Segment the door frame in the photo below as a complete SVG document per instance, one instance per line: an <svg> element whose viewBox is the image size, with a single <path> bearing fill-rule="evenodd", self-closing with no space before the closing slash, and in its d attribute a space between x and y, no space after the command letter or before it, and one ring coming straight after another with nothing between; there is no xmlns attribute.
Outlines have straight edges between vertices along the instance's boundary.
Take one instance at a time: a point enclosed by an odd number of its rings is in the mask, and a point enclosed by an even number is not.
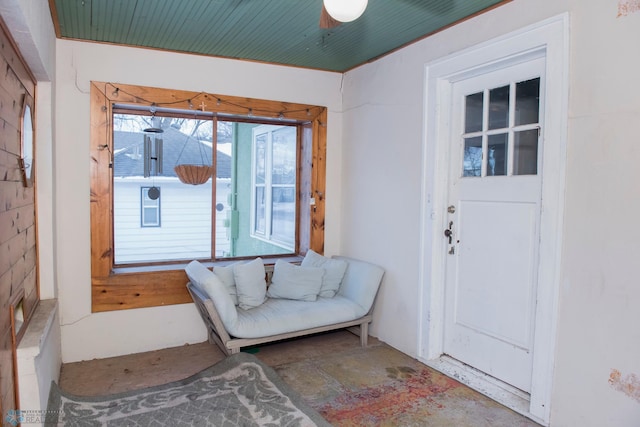
<svg viewBox="0 0 640 427"><path fill-rule="evenodd" d="M468 383L503 404L545 425L549 423L557 320L557 309L559 293L564 203L568 103L569 18L565 13L443 58L425 65L425 116L423 144L422 200L421 213L420 278L421 289L417 353L420 360ZM449 125L451 89L454 82L520 62L524 62L541 56L546 58L545 69L546 98L542 134L542 194L537 297L531 393L527 395L509 390L508 385L498 384L498 391L494 392L486 384L498 381L471 374L473 370L460 364L450 363L443 369L445 278L446 245L442 232L446 227L450 131ZM518 395L515 401L510 397Z"/></svg>

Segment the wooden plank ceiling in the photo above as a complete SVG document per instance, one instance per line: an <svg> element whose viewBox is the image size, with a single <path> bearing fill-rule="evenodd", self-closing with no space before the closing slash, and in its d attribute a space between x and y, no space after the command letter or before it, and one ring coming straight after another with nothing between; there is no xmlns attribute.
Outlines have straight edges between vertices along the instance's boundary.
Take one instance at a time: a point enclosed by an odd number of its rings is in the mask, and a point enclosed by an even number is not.
<svg viewBox="0 0 640 427"><path fill-rule="evenodd" d="M320 29L319 22L323 0L49 0L58 38L100 42L230 58L235 58L331 71L344 72L476 14L500 5L511 0L369 0L367 9L359 19L330 29Z"/></svg>

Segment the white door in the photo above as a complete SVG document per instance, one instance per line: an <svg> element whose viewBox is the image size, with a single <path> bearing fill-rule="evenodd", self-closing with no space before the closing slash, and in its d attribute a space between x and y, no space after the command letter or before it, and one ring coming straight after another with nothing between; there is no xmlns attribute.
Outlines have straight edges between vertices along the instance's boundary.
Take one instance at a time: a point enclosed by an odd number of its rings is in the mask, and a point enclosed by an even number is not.
<svg viewBox="0 0 640 427"><path fill-rule="evenodd" d="M527 392L531 390L531 381L540 220L542 140L540 136L544 87L544 59L536 59L453 83L451 94L451 134L448 197L447 229L443 231L446 254L444 352L453 358Z"/></svg>

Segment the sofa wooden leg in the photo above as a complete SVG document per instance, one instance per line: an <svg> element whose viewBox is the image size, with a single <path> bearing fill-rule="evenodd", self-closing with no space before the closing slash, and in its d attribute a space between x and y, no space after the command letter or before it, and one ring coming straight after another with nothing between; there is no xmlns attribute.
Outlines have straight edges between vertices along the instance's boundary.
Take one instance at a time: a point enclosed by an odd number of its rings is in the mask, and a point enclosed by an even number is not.
<svg viewBox="0 0 640 427"><path fill-rule="evenodd" d="M367 347L368 343L368 322L367 322L360 324L360 338L361 346L363 347Z"/></svg>

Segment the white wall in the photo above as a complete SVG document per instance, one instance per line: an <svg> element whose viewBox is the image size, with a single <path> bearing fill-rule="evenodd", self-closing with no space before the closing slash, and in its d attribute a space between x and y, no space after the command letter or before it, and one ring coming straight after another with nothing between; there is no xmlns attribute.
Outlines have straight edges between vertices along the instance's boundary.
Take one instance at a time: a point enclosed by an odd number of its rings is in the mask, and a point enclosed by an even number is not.
<svg viewBox="0 0 640 427"><path fill-rule="evenodd" d="M616 1L581 2L572 0L571 73L565 235L563 278L560 295L559 330L552 418L559 425L605 426L640 426L640 288L638 281L637 265L640 258L640 166L640 140L637 129L640 118L640 11L627 16L617 17ZM622 373L622 382L636 378L627 390L628 395L612 386L609 381L613 369Z"/></svg>
<svg viewBox="0 0 640 427"><path fill-rule="evenodd" d="M261 64L90 43L58 40L56 44L56 120L54 160L55 168L56 255L62 335L63 362L67 362L126 354L205 341L206 333L194 306L190 304L92 314L90 277L89 156L90 131L89 102L90 80L138 85L285 101L327 106L329 111L327 191L326 248L328 254L338 253L340 244L339 217L341 148L339 143L341 124L340 116L341 96L340 92L341 74Z"/></svg>
<svg viewBox="0 0 640 427"><path fill-rule="evenodd" d="M640 196L639 140L634 125L640 121L640 56L637 49L640 38L640 12L618 17L617 1L516 0L346 74L343 114L344 127L343 170L342 226L343 254L375 261L387 269L374 316L372 334L410 355L417 356L421 297L420 221L423 136L424 64L468 47L567 11L570 15L570 85L566 203L556 360L551 416L551 426L637 426L640 422L640 309L640 291L634 267L640 254ZM621 372L621 383L632 383L624 394L609 383L612 368ZM393 198L379 196L393 193Z"/></svg>

